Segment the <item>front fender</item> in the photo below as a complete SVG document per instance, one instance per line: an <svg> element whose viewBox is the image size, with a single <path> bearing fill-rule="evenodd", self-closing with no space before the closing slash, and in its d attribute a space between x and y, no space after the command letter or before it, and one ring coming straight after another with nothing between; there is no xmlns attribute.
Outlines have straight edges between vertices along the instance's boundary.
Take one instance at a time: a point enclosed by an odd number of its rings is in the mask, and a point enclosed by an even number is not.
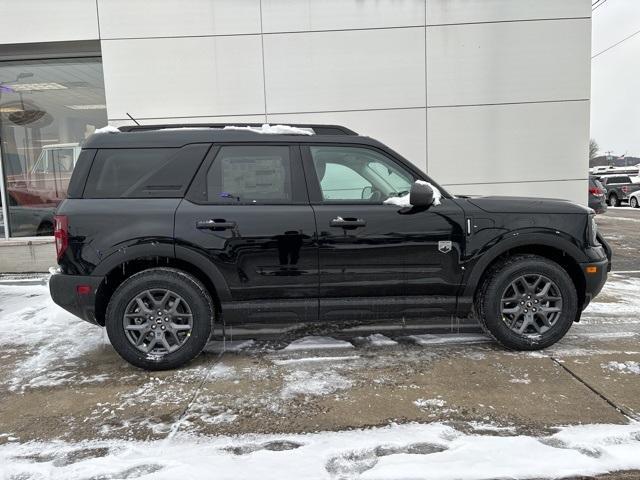
<svg viewBox="0 0 640 480"><path fill-rule="evenodd" d="M576 239L570 235L560 231L551 229L530 228L506 233L498 237L477 251L464 262L465 274L463 278L463 290L460 297L467 298L472 298L481 279L488 266L497 258L510 250L521 247L546 247L567 255L577 264L589 261L582 248L576 244Z"/></svg>

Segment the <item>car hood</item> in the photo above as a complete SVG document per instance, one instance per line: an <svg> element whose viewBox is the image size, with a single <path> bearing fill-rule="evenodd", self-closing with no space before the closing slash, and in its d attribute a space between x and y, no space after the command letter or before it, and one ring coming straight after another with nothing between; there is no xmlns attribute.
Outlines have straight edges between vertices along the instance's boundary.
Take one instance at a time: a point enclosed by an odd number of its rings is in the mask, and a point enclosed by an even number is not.
<svg viewBox="0 0 640 480"><path fill-rule="evenodd" d="M498 196L487 196L485 197L467 198L468 202L487 212L494 213L518 213L537 214L542 213L553 214L557 213L572 214L585 214L590 213L590 209L569 200L541 198Z"/></svg>

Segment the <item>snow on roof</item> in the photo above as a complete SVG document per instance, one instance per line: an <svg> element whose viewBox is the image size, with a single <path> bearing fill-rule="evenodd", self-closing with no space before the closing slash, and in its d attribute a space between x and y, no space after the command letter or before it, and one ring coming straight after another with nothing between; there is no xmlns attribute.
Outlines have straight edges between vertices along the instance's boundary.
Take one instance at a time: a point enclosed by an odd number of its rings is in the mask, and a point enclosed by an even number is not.
<svg viewBox="0 0 640 480"><path fill-rule="evenodd" d="M113 133L120 133L120 131L117 127L109 125L106 126L98 129L94 130L94 134Z"/></svg>
<svg viewBox="0 0 640 480"><path fill-rule="evenodd" d="M246 130L263 134L285 134L308 135L313 135L314 131L309 128L301 128L284 125L274 125L264 124L260 127L244 126L225 126L224 130Z"/></svg>

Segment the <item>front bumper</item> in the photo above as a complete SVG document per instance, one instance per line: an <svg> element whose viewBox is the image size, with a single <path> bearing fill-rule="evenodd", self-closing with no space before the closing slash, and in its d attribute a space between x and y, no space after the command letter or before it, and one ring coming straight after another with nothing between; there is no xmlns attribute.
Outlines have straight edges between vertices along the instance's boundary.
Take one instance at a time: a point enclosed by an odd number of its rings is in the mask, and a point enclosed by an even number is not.
<svg viewBox="0 0 640 480"><path fill-rule="evenodd" d="M78 317L91 323L98 324L95 315L95 303L98 290L103 280L103 277L93 276L86 276L68 275L60 273L56 273L51 276L49 282L50 293L53 300L56 304ZM90 287L90 292L82 294L78 293L78 286L86 286Z"/></svg>
<svg viewBox="0 0 640 480"><path fill-rule="evenodd" d="M584 273L585 279L585 300L582 309L586 308L592 299L596 297L599 294L607 280L607 274L611 271L612 249L599 232L596 238L601 245L606 257L600 260L580 264L582 272ZM587 273L587 267L593 267L596 266L596 273Z"/></svg>

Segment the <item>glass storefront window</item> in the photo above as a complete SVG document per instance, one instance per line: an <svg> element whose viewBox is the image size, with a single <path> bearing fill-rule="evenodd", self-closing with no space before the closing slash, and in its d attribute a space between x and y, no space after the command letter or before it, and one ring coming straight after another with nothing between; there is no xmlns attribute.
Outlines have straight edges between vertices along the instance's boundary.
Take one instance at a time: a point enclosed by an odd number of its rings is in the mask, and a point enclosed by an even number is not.
<svg viewBox="0 0 640 480"><path fill-rule="evenodd" d="M65 198L68 184L80 151L81 142L95 130L107 124L103 75L101 58L92 58L16 61L0 62L0 151L4 176L5 196L7 203L8 219L0 219L0 235L6 227L12 237L52 235L53 217L56 206Z"/></svg>

